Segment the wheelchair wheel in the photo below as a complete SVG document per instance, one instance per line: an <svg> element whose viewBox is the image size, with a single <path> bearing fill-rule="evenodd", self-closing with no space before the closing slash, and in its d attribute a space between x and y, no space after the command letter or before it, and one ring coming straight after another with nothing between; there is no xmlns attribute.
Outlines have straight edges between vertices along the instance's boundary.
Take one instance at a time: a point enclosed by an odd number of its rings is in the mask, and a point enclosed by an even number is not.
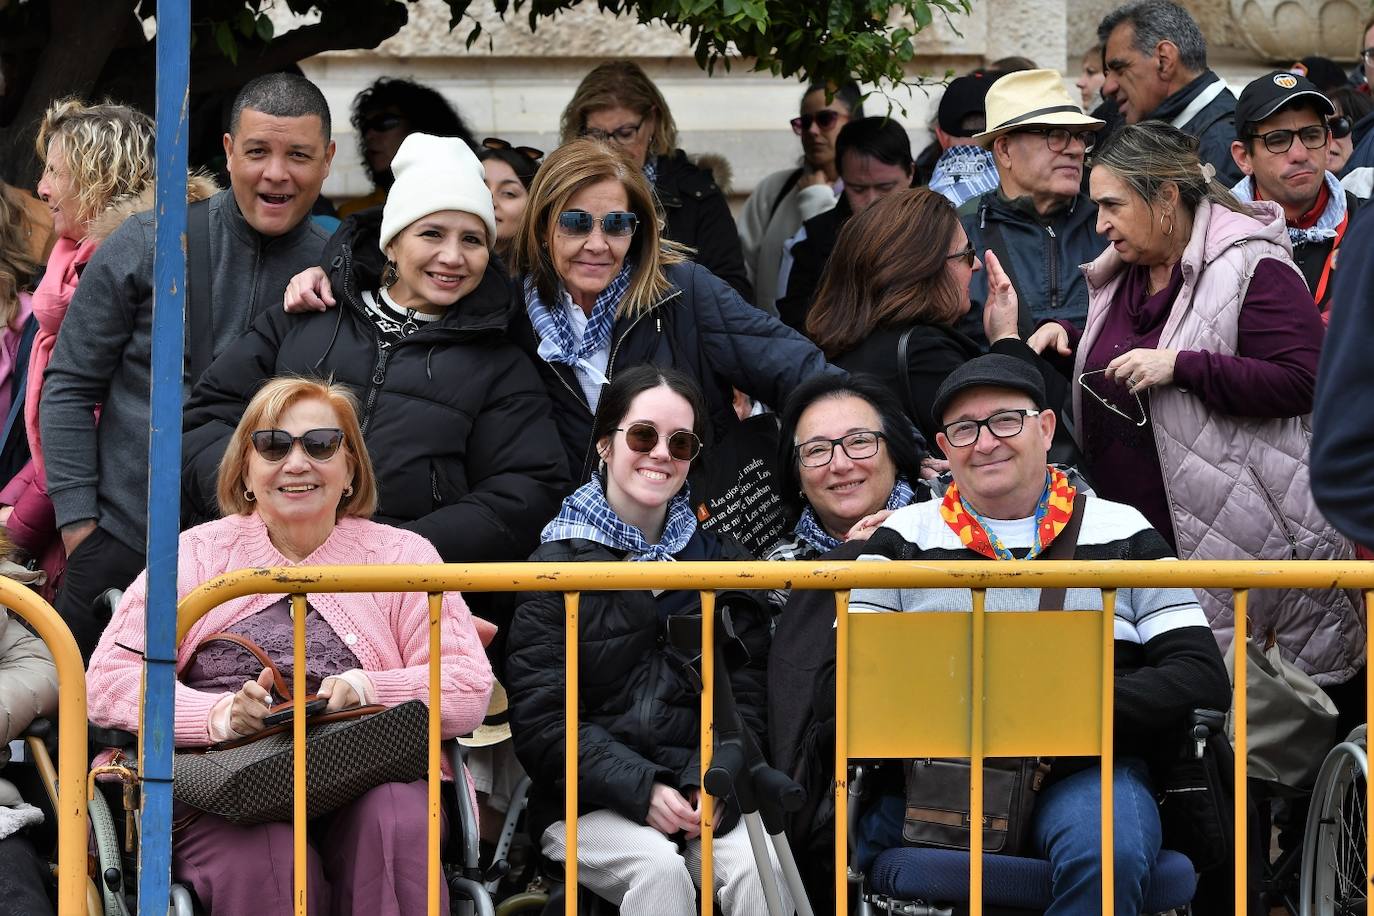
<svg viewBox="0 0 1374 916"><path fill-rule="evenodd" d="M1326 757L1315 783L1305 831L1301 877L1300 916L1364 916L1367 911L1365 863L1366 835L1366 791L1368 764L1363 734L1352 734L1351 738L1335 747Z"/></svg>

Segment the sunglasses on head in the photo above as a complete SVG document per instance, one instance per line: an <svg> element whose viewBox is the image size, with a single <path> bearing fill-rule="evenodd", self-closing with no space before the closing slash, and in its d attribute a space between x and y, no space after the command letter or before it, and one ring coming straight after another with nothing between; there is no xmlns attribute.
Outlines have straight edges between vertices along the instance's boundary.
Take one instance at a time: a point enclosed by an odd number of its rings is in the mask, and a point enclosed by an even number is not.
<svg viewBox="0 0 1374 916"><path fill-rule="evenodd" d="M656 427L646 423L635 423L625 428L616 428L625 433L626 443L631 450L646 454L652 452L661 437ZM699 454L702 446L700 439L692 432L685 430L678 430L668 435L666 441L669 454L673 459L680 461L691 461Z"/></svg>
<svg viewBox="0 0 1374 916"><path fill-rule="evenodd" d="M801 135L808 131L813 123L821 130L827 130L834 126L837 120L841 117L841 113L828 109L824 109L814 114L804 114L790 120L790 124L795 134Z"/></svg>
<svg viewBox="0 0 1374 916"><path fill-rule="evenodd" d="M560 212L557 225L562 234L574 237L582 237L589 236L598 224L607 237L628 237L633 235L637 228L638 218L635 213L622 211L611 211L600 217L594 217L589 213L578 209Z"/></svg>
<svg viewBox="0 0 1374 916"><path fill-rule="evenodd" d="M292 436L289 432L279 429L266 429L253 432L250 437L255 450L264 460L275 463L285 459L295 443L299 442L308 457L317 461L328 461L338 452L343 442L343 431L337 428L318 428L309 430L299 436Z"/></svg>
<svg viewBox="0 0 1374 916"><path fill-rule="evenodd" d="M510 150L528 159L532 162L538 163L544 155L544 151L528 146L515 146L504 139L489 137L483 139L481 144L484 149L497 150Z"/></svg>

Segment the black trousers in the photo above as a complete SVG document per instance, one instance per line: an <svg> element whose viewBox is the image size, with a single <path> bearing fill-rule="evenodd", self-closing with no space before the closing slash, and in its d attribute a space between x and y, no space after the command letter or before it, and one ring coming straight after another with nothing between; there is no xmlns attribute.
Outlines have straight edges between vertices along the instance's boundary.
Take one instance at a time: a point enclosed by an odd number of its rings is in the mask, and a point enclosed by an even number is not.
<svg viewBox="0 0 1374 916"><path fill-rule="evenodd" d="M0 916L46 916L55 912L47 894L48 866L39 856L27 836L22 832L0 840Z"/></svg>
<svg viewBox="0 0 1374 916"><path fill-rule="evenodd" d="M95 606L97 598L109 588L126 589L146 566L143 554L133 550L98 526L70 555L61 586L55 600L55 608L71 630L80 649L84 662L88 662L109 619L111 609Z"/></svg>

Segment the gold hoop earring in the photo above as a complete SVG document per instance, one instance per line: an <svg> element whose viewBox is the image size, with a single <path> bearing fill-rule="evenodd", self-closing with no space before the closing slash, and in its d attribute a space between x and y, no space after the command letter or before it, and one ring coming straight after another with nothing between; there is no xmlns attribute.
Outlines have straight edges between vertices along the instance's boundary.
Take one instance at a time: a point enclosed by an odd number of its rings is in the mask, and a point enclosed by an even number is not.
<svg viewBox="0 0 1374 916"><path fill-rule="evenodd" d="M382 286L389 289L399 280L399 276L395 262L391 260L387 260L381 279Z"/></svg>
<svg viewBox="0 0 1374 916"><path fill-rule="evenodd" d="M1168 228L1164 230L1164 234L1166 237L1171 236L1175 228L1176 220L1173 213L1167 214L1169 221ZM1161 217L1161 223L1163 223L1163 217Z"/></svg>

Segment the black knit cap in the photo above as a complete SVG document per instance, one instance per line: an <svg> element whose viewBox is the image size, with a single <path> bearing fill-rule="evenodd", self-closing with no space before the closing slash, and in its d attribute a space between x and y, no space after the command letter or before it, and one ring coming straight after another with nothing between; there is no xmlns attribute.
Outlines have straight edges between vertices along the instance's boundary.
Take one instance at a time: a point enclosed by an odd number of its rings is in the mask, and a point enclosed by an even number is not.
<svg viewBox="0 0 1374 916"><path fill-rule="evenodd" d="M1030 396L1038 410L1046 407L1046 393L1041 373L1026 362L1008 355L992 353L976 357L951 372L940 386L935 397L932 414L938 424L944 425L944 412L952 400L961 393L972 388L993 387L1016 390Z"/></svg>
<svg viewBox="0 0 1374 916"><path fill-rule="evenodd" d="M985 99L990 86L1004 74L999 71L980 71L952 80L938 103L937 112L937 121L941 129L947 134L958 137L972 137L980 129L965 129L962 122L968 115L985 114Z"/></svg>

